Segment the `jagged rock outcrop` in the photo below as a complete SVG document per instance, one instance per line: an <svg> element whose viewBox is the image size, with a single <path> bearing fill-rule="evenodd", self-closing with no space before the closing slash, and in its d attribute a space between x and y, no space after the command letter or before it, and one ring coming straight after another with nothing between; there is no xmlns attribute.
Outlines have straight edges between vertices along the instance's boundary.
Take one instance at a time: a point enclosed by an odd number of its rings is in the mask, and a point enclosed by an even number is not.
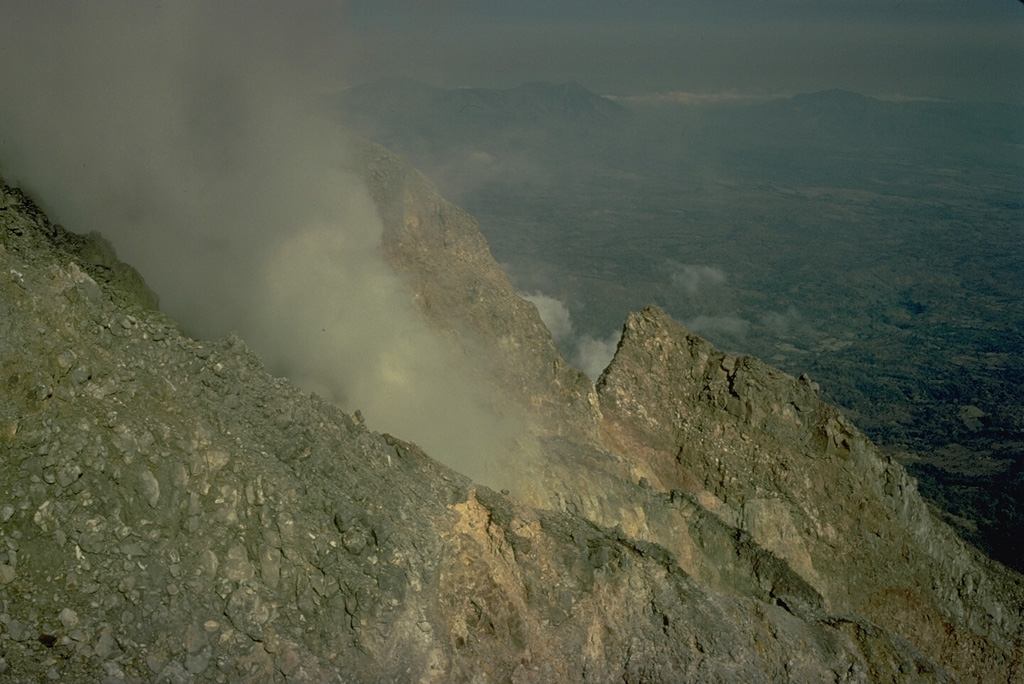
<svg viewBox="0 0 1024 684"><path fill-rule="evenodd" d="M268 375L240 339L196 342L155 309L140 280L108 253L99 264L89 261L81 239L50 223L23 195L4 186L0 205L0 681L223 682L507 681L512 682L949 681L993 674L1020 676L1019 590L1000 584L1016 578L970 554L950 556L945 528L930 521L901 471L875 460L871 446L801 384L745 359L719 375L726 358L653 311L631 319L618 355L596 391L548 353L542 328L518 333L531 342L480 353L488 361L512 360L494 376L511 378L533 358L551 363L510 390L511 401L540 396L526 405L556 413L539 433L544 448L536 477L552 506L542 510L476 485L400 439L368 431L358 418ZM517 304L511 321L496 320L506 283L481 289L475 298L433 289L434 266L413 282L448 329L482 343L477 331L536 319L529 304ZM799 497L790 476L750 462L762 432L790 451L777 469L798 467L804 447L820 450L822 481L836 464L848 463L850 490L828 490L835 506ZM853 521L820 520L833 544L866 543L862 528L873 523L903 555L876 541L850 564L856 573L838 577L804 524L810 515L836 514L836 507ZM470 229L449 223L452 209L437 204L430 214L465 246L463 279L475 261L490 270ZM905 619L932 618L921 626L881 620L868 612L875 600L908 604ZM864 560L911 564L877 577ZM789 402L829 422L791 421ZM889 472L892 503L876 503L878 481ZM919 575L945 568L922 600ZM961 586L946 585L945 575L964 568ZM577 415L584 427L560 430Z"/></svg>
<svg viewBox="0 0 1024 684"><path fill-rule="evenodd" d="M461 346L481 381L501 388L501 394L516 409L524 407L534 415L534 425L544 432L569 435L576 441L593 441L596 416L593 386L583 373L567 364L557 350L534 305L517 296L508 278L495 261L474 220L465 211L441 198L425 178L398 155L366 141L360 145L357 165L379 210L384 227L381 248L388 263L407 278L411 294L422 311Z"/></svg>
<svg viewBox="0 0 1024 684"><path fill-rule="evenodd" d="M385 226L384 250L396 267L410 276L414 293L433 292L443 306L432 305L430 296L419 300L424 312L467 346L491 350L485 365L502 386L517 387L513 379L532 377L520 396L549 429L541 432L541 454L530 456L528 476L512 487L515 494L542 507L563 510L667 548L686 571L715 590L783 604L798 614L860 614L906 638L968 682L1021 676L1022 607L1024 600L1020 576L979 554L931 515L904 469L879 452L838 410L819 401L813 381L794 378L752 358L735 358L690 335L655 308L629 318L615 359L598 384L598 401L582 382L558 379L565 366L528 304L524 307L486 249L471 218L445 202L395 154L369 146L367 159ZM494 343L518 330L529 342L511 350ZM530 375L523 369L554 369L555 375ZM552 396L544 387L572 389ZM489 273L487 289L473 286ZM499 312L516 311L506 320Z"/></svg>
<svg viewBox="0 0 1024 684"><path fill-rule="evenodd" d="M615 358L598 383L605 436L619 451L630 455L655 490L687 492L726 522L750 534L755 542L781 559L821 595L826 611L862 615L904 637L967 681L1002 681L1024 676L1022 656L1024 589L1020 576L983 556L930 514L905 470L876 449L837 409L818 400L815 384L805 376L798 380L753 358L729 356L689 333L658 309L649 309L629 317Z"/></svg>
<svg viewBox="0 0 1024 684"><path fill-rule="evenodd" d="M42 252L46 259L55 258L64 266L74 263L97 284L109 285L108 294L117 305L129 308L137 306L149 309L158 309L159 299L134 268L118 260L113 247L104 237L97 233L82 235L67 231L50 223L38 207L18 188L5 187L0 204L0 214L0 225L11 239L22 245L30 245L36 249L27 248L21 250L25 258L32 259ZM100 293L90 288L90 297L96 301Z"/></svg>

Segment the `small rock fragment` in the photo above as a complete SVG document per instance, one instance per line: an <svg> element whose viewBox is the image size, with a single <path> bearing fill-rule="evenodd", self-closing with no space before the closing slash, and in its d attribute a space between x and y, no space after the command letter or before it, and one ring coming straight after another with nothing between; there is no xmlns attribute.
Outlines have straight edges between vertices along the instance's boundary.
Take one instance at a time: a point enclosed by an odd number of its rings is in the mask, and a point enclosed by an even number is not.
<svg viewBox="0 0 1024 684"><path fill-rule="evenodd" d="M232 581L243 582L252 579L255 573L252 563L249 561L248 554L244 546L240 544L235 544L228 551L222 567L222 572L224 577Z"/></svg>
<svg viewBox="0 0 1024 684"><path fill-rule="evenodd" d="M158 481L151 471L145 469L141 474L139 480L139 492L147 501L151 507L156 508L158 504L160 496L160 489Z"/></svg>
<svg viewBox="0 0 1024 684"><path fill-rule="evenodd" d="M258 641L262 640L264 627L273 617L273 606L266 601L252 588L248 586L244 586L233 593L226 606L225 613L235 628Z"/></svg>
<svg viewBox="0 0 1024 684"><path fill-rule="evenodd" d="M65 608L60 611L59 618L60 621L66 630L71 630L78 626L79 622L79 618L77 612L74 610L69 608Z"/></svg>

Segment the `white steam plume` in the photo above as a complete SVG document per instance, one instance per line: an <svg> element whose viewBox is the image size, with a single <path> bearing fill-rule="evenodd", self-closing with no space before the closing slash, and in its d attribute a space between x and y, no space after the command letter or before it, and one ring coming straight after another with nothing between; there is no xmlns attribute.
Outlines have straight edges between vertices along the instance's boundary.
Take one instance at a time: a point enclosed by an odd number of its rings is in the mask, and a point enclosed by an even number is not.
<svg viewBox="0 0 1024 684"><path fill-rule="evenodd" d="M531 294L519 293L521 297L535 305L542 320L556 342L561 343L570 339L573 333L573 325L568 307L559 300L539 292Z"/></svg>
<svg viewBox="0 0 1024 684"><path fill-rule="evenodd" d="M603 339L598 339L588 335L584 335L578 340L574 357L574 363L595 382L610 363L615 354L621 336L621 332L615 332Z"/></svg>
<svg viewBox="0 0 1024 684"><path fill-rule="evenodd" d="M702 315L684 321L685 326L698 335L716 341L716 344L743 344L752 326L749 321L734 314L728 314L720 316L710 316Z"/></svg>
<svg viewBox="0 0 1024 684"><path fill-rule="evenodd" d="M723 284L726 280L726 273L719 268L705 265L681 264L669 260L670 278L673 285L680 288L690 297L694 297L707 288Z"/></svg>
<svg viewBox="0 0 1024 684"><path fill-rule="evenodd" d="M322 28L328 21L278 3L188 4L132 3L4 3L0 8L0 73L8 74L0 117L0 164L6 176L35 194L52 218L79 232L97 230L113 241L121 257L139 269L161 299L162 308L194 334L215 338L235 330L275 369L327 394L348 410L363 409L371 426L419 442L433 455L473 476L487 478L496 455L505 451L521 426L490 412L491 401L460 372L460 361L414 309L401 281L378 257L381 222L361 182L345 171L346 143L341 131L320 114L319 95L333 84L330 73L340 36Z"/></svg>
<svg viewBox="0 0 1024 684"><path fill-rule="evenodd" d="M540 292L530 294L518 293L522 297L535 305L541 318L553 337L573 364L587 375L592 381L596 380L608 365L615 354L621 334L618 330L601 340L587 334L576 335L569 308L562 301Z"/></svg>

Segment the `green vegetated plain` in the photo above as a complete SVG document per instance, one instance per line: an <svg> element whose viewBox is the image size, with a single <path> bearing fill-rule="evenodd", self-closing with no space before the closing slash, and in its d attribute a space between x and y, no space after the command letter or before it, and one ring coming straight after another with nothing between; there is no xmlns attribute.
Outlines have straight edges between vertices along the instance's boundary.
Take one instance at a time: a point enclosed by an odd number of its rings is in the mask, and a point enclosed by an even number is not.
<svg viewBox="0 0 1024 684"><path fill-rule="evenodd" d="M339 103L346 122L409 157L451 198L471 212L520 292L551 295L569 307L576 337L562 343L571 359L578 336L613 337L628 312L656 303L686 326L727 350L755 355L793 374L809 373L826 399L843 407L858 426L910 468L927 498L971 541L1018 570L1024 570L1024 231L1024 108L980 103L886 102L838 91L763 102L703 105L602 99L575 84L491 91L419 89L401 108L382 106L380 92L408 87L395 83L350 90Z"/></svg>

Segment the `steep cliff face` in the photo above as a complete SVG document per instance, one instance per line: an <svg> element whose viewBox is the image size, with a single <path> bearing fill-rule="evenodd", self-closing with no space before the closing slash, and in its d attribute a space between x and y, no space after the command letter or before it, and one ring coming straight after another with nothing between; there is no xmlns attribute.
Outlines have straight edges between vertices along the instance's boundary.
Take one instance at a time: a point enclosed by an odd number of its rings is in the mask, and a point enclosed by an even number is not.
<svg viewBox="0 0 1024 684"><path fill-rule="evenodd" d="M0 196L0 681L208 682L507 681L511 682L840 681L999 681L1021 676L1020 579L969 552L925 512L902 470L884 461L834 410L817 402L812 387L748 359L729 359L652 309L629 319L621 348L597 390L559 359L531 305L516 299L465 215L432 196L428 185L394 158L376 149L367 163L388 232L384 249L404 271L422 307L478 367L482 381L508 383L508 404L536 414L533 482L517 500L473 483L402 440L368 431L360 420L267 374L240 339L196 342L157 311L136 273L107 255L95 264L86 241L50 224L23 195L5 186Z"/></svg>
<svg viewBox="0 0 1024 684"><path fill-rule="evenodd" d="M472 218L441 200L427 183L391 152L367 147L385 227L384 249L395 266L409 275L424 312L468 347L487 350L486 371L510 388L525 387L516 399L543 429L525 476L510 485L516 495L539 506L570 512L668 549L687 572L714 589L784 604L796 613L860 614L907 638L967 681L1019 675L1022 626L1020 576L979 555L930 514L903 468L878 452L835 408L818 401L815 384L807 378L795 379L752 358L733 358L690 334L654 308L629 318L615 359L598 384L596 400L587 383L567 369L529 305L519 300L480 239ZM500 342L518 334L526 343L510 347Z"/></svg>
<svg viewBox="0 0 1024 684"><path fill-rule="evenodd" d="M616 357L597 384L606 439L634 461L656 490L687 492L730 525L749 533L754 541L781 559L821 595L826 612L860 614L906 638L967 681L994 681L1021 676L1022 612L1024 593L1020 576L983 556L930 514L905 470L880 452L833 407L818 401L815 384L805 376L798 380L752 358L730 356L692 335L656 308L630 316Z"/></svg>
<svg viewBox="0 0 1024 684"><path fill-rule="evenodd" d="M387 262L406 277L412 296L422 311L466 353L468 366L475 370L480 380L496 387L511 409L525 408L532 414L534 427L545 433L570 434L577 441L593 441L596 418L594 388L583 373L565 363L533 305L517 296L508 278L495 261L474 220L465 211L441 198L427 180L398 155L368 142L361 145L356 163L379 209L384 227L381 247Z"/></svg>

